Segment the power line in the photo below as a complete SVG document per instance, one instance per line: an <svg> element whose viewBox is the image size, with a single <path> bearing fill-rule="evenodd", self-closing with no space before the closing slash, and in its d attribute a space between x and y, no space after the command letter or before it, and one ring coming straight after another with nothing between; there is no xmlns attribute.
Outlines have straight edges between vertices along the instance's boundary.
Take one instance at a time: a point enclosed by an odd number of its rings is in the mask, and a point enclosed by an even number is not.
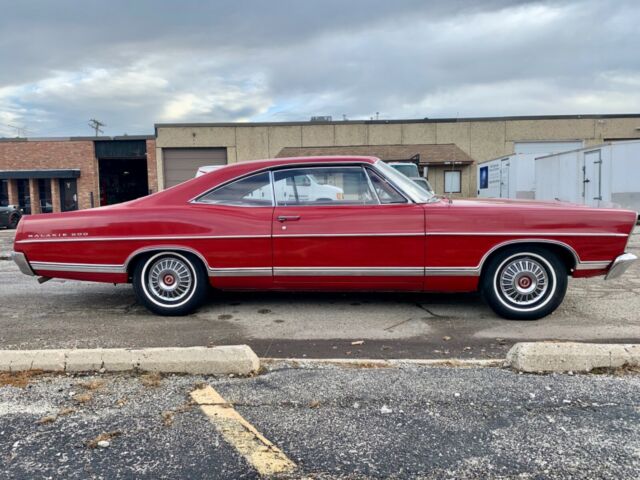
<svg viewBox="0 0 640 480"><path fill-rule="evenodd" d="M95 132L95 137L99 136L99 133L104 133L103 130L99 127L103 127L107 125L95 119L91 119L88 123L88 124Z"/></svg>

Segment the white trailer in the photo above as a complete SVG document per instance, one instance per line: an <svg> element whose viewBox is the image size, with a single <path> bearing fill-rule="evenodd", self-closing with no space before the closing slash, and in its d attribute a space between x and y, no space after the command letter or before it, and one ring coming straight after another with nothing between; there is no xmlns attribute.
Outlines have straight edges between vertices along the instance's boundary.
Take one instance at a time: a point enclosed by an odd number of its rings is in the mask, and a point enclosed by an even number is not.
<svg viewBox="0 0 640 480"><path fill-rule="evenodd" d="M561 153L539 157L535 161L535 198L539 200L557 200L605 208L611 207L627 208L640 212L640 140L613 142Z"/></svg>
<svg viewBox="0 0 640 480"><path fill-rule="evenodd" d="M488 198L534 199L534 180L535 166L534 161L537 154L520 154L513 154L488 161L478 165L478 196Z"/></svg>
<svg viewBox="0 0 640 480"><path fill-rule="evenodd" d="M514 147L514 153L478 164L478 196L488 198L535 199L535 158L549 154L576 149L582 147L582 141L572 140L568 141L547 141L515 142Z"/></svg>

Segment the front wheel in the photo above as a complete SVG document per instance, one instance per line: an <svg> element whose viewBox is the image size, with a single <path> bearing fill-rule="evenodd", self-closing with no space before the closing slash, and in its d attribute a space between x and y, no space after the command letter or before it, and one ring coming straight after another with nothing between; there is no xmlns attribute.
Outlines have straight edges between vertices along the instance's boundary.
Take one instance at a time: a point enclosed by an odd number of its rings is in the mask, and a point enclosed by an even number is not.
<svg viewBox="0 0 640 480"><path fill-rule="evenodd" d="M204 266L197 257L187 253L169 252L160 252L142 260L137 264L133 274L133 288L139 302L154 313L166 316L177 316L190 314L202 304L208 291L208 276Z"/></svg>
<svg viewBox="0 0 640 480"><path fill-rule="evenodd" d="M546 249L538 247L528 247L524 249L511 248L498 253L489 260L482 274L480 289L483 297L490 307L499 315L507 319L520 320L536 320L552 313L562 302L566 292L568 281L568 272L566 267L556 254Z"/></svg>
<svg viewBox="0 0 640 480"><path fill-rule="evenodd" d="M17 228L17 226L21 218L19 214L15 213L10 216L8 227L9 229L13 229Z"/></svg>

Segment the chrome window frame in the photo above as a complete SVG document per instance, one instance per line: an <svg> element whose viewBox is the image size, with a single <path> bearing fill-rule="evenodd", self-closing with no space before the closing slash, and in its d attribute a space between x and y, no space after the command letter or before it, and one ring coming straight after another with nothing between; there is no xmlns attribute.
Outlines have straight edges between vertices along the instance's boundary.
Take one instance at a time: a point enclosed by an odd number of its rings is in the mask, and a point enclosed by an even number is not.
<svg viewBox="0 0 640 480"><path fill-rule="evenodd" d="M382 203L379 198L372 183L371 179L369 175L369 170L373 170L375 169L364 166L365 171L371 187L378 200L379 205L405 205L411 203L411 201L408 196L379 171L377 170L373 172L388 183L394 191L406 200L401 203L396 202L394 203Z"/></svg>
<svg viewBox="0 0 640 480"><path fill-rule="evenodd" d="M421 204L429 203L430 199L424 201L420 198L416 198L408 192L406 192L391 179L384 174L376 165L383 160L379 160L374 163L353 161L337 162L333 162L321 165L307 162L295 163L265 167L232 178L220 184L206 190L200 193L186 202L188 203L212 206L218 205L242 208L273 208L277 206L275 198L275 190L273 176L273 172L283 169L302 168L320 168L344 166L358 167L366 169L371 168L382 177L404 197L408 200L408 203ZM273 196L271 206L265 205L241 205L217 204L202 202L199 199L215 190L245 178L265 172L269 172ZM375 206L376 204L370 204L368 206ZM402 205L400 204L388 204L390 205ZM388 205L386 204L378 204L376 205Z"/></svg>

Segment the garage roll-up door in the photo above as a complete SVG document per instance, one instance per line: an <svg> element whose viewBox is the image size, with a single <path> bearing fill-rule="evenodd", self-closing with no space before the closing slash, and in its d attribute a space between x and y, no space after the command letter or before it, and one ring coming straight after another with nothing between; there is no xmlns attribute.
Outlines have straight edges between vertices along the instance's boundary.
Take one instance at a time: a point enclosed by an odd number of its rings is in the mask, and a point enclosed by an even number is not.
<svg viewBox="0 0 640 480"><path fill-rule="evenodd" d="M226 148L165 148L163 152L164 176L164 187L168 188L195 177L198 168L207 165L225 165L227 162L227 153Z"/></svg>

